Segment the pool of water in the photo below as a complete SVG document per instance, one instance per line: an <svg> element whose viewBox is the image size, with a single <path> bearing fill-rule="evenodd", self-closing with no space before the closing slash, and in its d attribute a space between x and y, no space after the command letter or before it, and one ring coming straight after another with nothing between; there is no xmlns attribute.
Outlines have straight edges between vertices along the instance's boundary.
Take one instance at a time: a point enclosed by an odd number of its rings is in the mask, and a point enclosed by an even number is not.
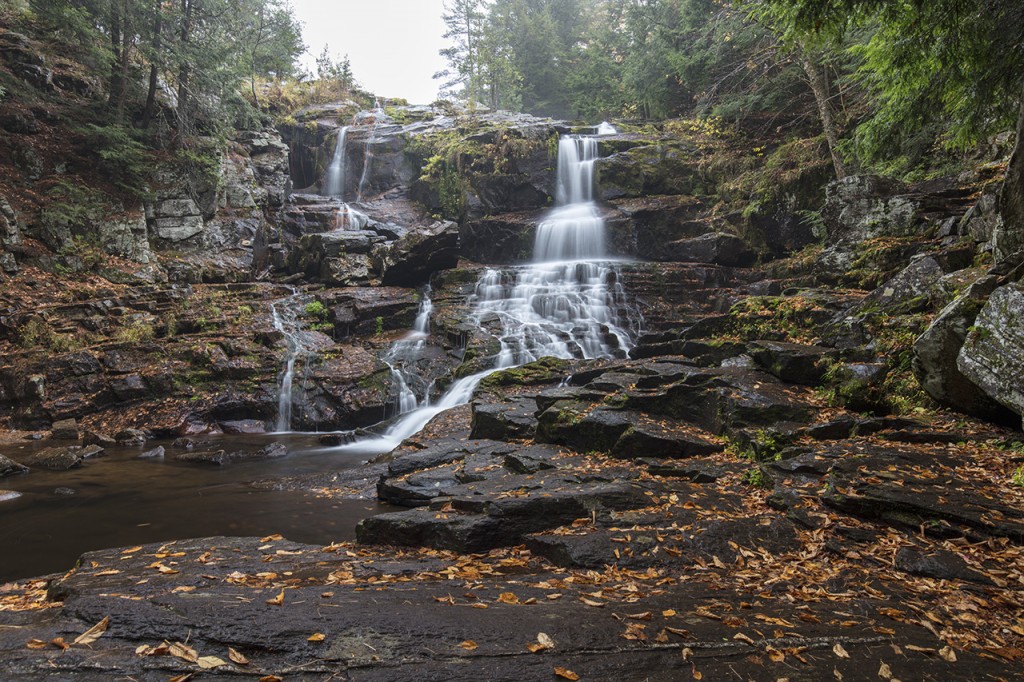
<svg viewBox="0 0 1024 682"><path fill-rule="evenodd" d="M322 448L313 435L278 434L210 437L211 444L201 449L254 450L273 442L281 442L291 450L287 457L271 460L233 463L222 466L173 462L170 443L151 442L144 447L108 448L104 456L88 460L80 468L61 473L35 469L30 474L0 479L0 490L18 492L20 496L0 502L0 582L68 570L82 553L97 549L216 535L257 536L280 534L293 541L321 544L354 539L354 527L360 519L394 509L371 500L331 500L300 492L255 489L248 484L253 481L344 470L362 467L364 459L360 454ZM0 446L0 452L18 461L34 449L55 443ZM139 453L162 444L167 450L166 459L138 459Z"/></svg>

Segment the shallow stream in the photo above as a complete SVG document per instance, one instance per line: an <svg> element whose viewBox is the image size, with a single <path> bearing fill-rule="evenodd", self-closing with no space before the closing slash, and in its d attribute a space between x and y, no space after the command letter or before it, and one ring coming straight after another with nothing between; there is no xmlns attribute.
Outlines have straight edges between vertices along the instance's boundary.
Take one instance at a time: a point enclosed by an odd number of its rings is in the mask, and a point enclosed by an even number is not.
<svg viewBox="0 0 1024 682"><path fill-rule="evenodd" d="M201 449L255 450L272 442L284 443L291 452L284 458L219 465L173 462L171 443L151 442L144 447L109 447L103 456L87 460L80 468L58 473L36 468L28 474L0 479L0 490L19 492L22 496L0 503L0 582L68 570L84 551L205 536L263 536L279 534L293 541L317 544L354 539L354 527L360 519L394 509L371 500L323 500L309 493L255 489L248 482L345 470L361 467L365 457L319 445L315 435L276 434L199 437L214 443ZM16 460L37 449L57 442L0 445L0 452ZM166 459L137 459L140 453L162 444L167 450Z"/></svg>

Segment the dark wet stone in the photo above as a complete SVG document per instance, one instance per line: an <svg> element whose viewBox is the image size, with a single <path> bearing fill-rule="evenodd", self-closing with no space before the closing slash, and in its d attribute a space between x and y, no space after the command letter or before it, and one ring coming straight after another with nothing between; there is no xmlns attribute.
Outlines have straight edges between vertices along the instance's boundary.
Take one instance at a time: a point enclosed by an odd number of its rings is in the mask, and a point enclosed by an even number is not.
<svg viewBox="0 0 1024 682"><path fill-rule="evenodd" d="M695 434L689 433L680 428L653 422L634 425L627 429L613 446L611 452L613 456L632 459L639 457L672 458L682 458L706 456L724 450L724 445L712 442Z"/></svg>
<svg viewBox="0 0 1024 682"><path fill-rule="evenodd" d="M99 445L103 447L111 447L117 444L116 440L110 436L92 431L86 431L83 435L83 445Z"/></svg>
<svg viewBox="0 0 1024 682"><path fill-rule="evenodd" d="M105 452L105 448L94 444L81 447L81 448L77 453L83 460L101 456L103 456Z"/></svg>
<svg viewBox="0 0 1024 682"><path fill-rule="evenodd" d="M713 483L728 474L730 470L712 461L687 460L683 461L670 459L666 460L646 459L640 462L647 465L648 470L652 475L673 478L683 478L699 484Z"/></svg>
<svg viewBox="0 0 1024 682"><path fill-rule="evenodd" d="M945 550L939 550L926 554L916 549L909 547L901 547L896 554L894 562L897 569L914 575L945 580L961 580L991 585L992 581L981 573L970 568L964 560L955 553Z"/></svg>
<svg viewBox="0 0 1024 682"><path fill-rule="evenodd" d="M49 447L35 453L23 460L22 464L31 468L43 468L58 471L62 471L81 466L83 458L77 450L69 447Z"/></svg>
<svg viewBox="0 0 1024 682"><path fill-rule="evenodd" d="M537 427L537 404L532 398L520 398L497 402L474 402L472 406L472 424L470 437L476 439L489 439L506 441L533 438Z"/></svg>
<svg viewBox="0 0 1024 682"><path fill-rule="evenodd" d="M537 439L542 442L562 444L584 452L595 450L605 452L610 451L619 439L637 419L636 413L622 411L601 406L593 407L588 404L569 401L559 401L540 415L537 431Z"/></svg>
<svg viewBox="0 0 1024 682"><path fill-rule="evenodd" d="M28 473L29 468L10 459L4 455L0 455L0 478L13 475Z"/></svg>
<svg viewBox="0 0 1024 682"><path fill-rule="evenodd" d="M145 443L147 439L146 433L144 431L137 429L126 429L116 433L115 438L118 445L140 445Z"/></svg>
<svg viewBox="0 0 1024 682"><path fill-rule="evenodd" d="M748 352L759 366L783 381L812 386L819 385L828 366L827 360L836 355L834 350L816 346L767 340L759 340L751 343Z"/></svg>
<svg viewBox="0 0 1024 682"><path fill-rule="evenodd" d="M217 450L215 451L190 451L183 453L174 455L173 459L180 462L189 463L211 464L221 466L229 462L229 458L224 450Z"/></svg>
<svg viewBox="0 0 1024 682"><path fill-rule="evenodd" d="M53 422L51 437L55 440L69 440L78 441L80 434L76 421L72 418Z"/></svg>
<svg viewBox="0 0 1024 682"><path fill-rule="evenodd" d="M506 455L504 459L504 464L505 468L514 473L521 474L532 474L543 470L556 468L556 465L546 458L523 452L517 452Z"/></svg>
<svg viewBox="0 0 1024 682"><path fill-rule="evenodd" d="M266 427L263 421L251 419L246 420L222 421L219 425L225 434L257 434L266 432Z"/></svg>
<svg viewBox="0 0 1024 682"><path fill-rule="evenodd" d="M72 496L78 493L75 489L68 487L58 487L53 490L53 494L59 496Z"/></svg>

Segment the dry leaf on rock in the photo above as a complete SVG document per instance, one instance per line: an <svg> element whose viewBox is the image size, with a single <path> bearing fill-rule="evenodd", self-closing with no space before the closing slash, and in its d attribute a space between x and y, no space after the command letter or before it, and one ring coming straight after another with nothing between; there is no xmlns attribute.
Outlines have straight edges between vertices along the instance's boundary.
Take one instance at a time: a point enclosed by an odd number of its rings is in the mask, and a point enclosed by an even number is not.
<svg viewBox="0 0 1024 682"><path fill-rule="evenodd" d="M576 673L566 668L562 667L554 667L554 674L558 677L572 681L576 681L580 679L580 676Z"/></svg>
<svg viewBox="0 0 1024 682"><path fill-rule="evenodd" d="M245 666L250 663L249 659L242 654L234 648L228 647L228 656L231 661L239 665Z"/></svg>
<svg viewBox="0 0 1024 682"><path fill-rule="evenodd" d="M472 640L466 640L459 644L460 647L468 651L472 651L478 648L478 644Z"/></svg>
<svg viewBox="0 0 1024 682"><path fill-rule="evenodd" d="M74 640L74 645L88 645L94 642L106 632L109 626L110 620L109 616L103 618L100 622L95 625Z"/></svg>

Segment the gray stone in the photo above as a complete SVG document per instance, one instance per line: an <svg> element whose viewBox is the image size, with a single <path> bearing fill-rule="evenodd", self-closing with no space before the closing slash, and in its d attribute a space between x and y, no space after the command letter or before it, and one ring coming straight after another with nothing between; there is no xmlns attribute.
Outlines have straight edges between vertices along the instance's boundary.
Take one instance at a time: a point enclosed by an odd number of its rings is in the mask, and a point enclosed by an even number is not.
<svg viewBox="0 0 1024 682"><path fill-rule="evenodd" d="M817 346L765 340L759 340L750 344L750 355L759 366L785 382L814 386L819 385L825 372L828 368L828 359L836 354L833 350Z"/></svg>
<svg viewBox="0 0 1024 682"><path fill-rule="evenodd" d="M829 184L826 188L826 201L822 213L830 242L859 242L879 236L902 236L914 233L918 224L920 204L911 197L899 195L907 189L894 179L868 175L852 175Z"/></svg>
<svg viewBox="0 0 1024 682"><path fill-rule="evenodd" d="M1024 373L1024 284L1012 283L994 290L970 330L957 358L957 366L960 372L990 397L1019 415L1024 415L1024 384L1020 381Z"/></svg>
<svg viewBox="0 0 1024 682"><path fill-rule="evenodd" d="M80 466L83 460L79 453L77 448L63 447L49 447L34 453L21 462L28 467L37 467L57 471L61 471Z"/></svg>
<svg viewBox="0 0 1024 682"><path fill-rule="evenodd" d="M657 260L704 263L720 265L745 267L754 263L756 256L752 249L738 236L726 233L714 232L697 237L677 240L663 245Z"/></svg>
<svg viewBox="0 0 1024 682"><path fill-rule="evenodd" d="M201 215L191 215L178 218L157 218L154 222L154 232L158 238L170 241L181 241L196 236L204 230L204 223Z"/></svg>
<svg viewBox="0 0 1024 682"><path fill-rule="evenodd" d="M28 473L29 468L14 461L3 455L0 455L0 478L12 475Z"/></svg>
<svg viewBox="0 0 1024 682"><path fill-rule="evenodd" d="M66 419L54 422L51 428L52 433L51 436L54 440L73 440L78 441L80 434L76 421L73 419Z"/></svg>
<svg viewBox="0 0 1024 682"><path fill-rule="evenodd" d="M981 418L1002 422L1006 422L1012 413L989 396L960 371L957 360L968 334L987 298L998 285L998 277L986 276L975 281L964 292L945 307L915 342L912 366L915 375L924 390L939 403Z"/></svg>
<svg viewBox="0 0 1024 682"><path fill-rule="evenodd" d="M160 459L164 457L165 453L165 449L162 445L157 447L146 451L137 456L138 459Z"/></svg>
<svg viewBox="0 0 1024 682"><path fill-rule="evenodd" d="M148 237L148 226L144 215L140 213L99 223L98 228L100 242L105 252L143 264L149 264L152 258Z"/></svg>

